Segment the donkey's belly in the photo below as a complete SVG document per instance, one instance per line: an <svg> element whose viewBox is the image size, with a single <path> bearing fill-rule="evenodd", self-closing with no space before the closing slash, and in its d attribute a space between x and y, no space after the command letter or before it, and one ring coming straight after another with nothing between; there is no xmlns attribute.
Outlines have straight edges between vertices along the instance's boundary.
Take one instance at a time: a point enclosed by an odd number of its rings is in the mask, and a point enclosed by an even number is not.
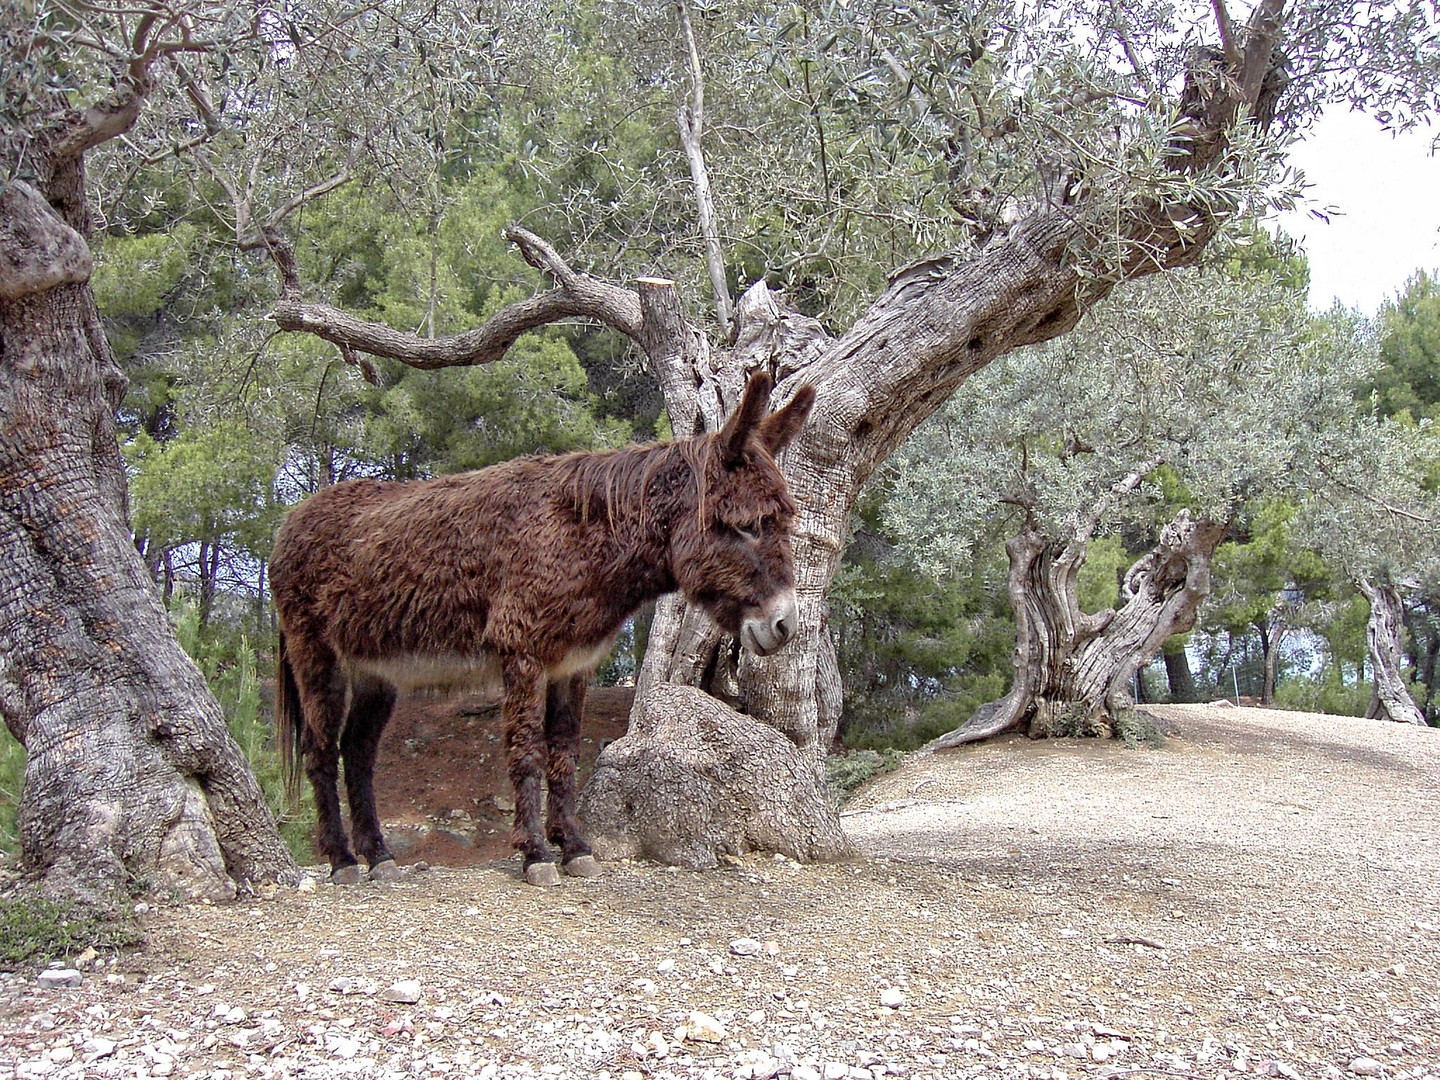
<svg viewBox="0 0 1440 1080"><path fill-rule="evenodd" d="M492 654L482 653L478 655L443 654L408 654L380 659L345 658L345 667L354 674L375 677L390 683L402 692L426 691L433 692L470 692L498 698L503 692L503 678L499 659Z"/></svg>
<svg viewBox="0 0 1440 1080"><path fill-rule="evenodd" d="M497 698L504 694L503 674L499 658L493 654L483 652L477 655L443 654L410 654L380 659L345 658L344 667L353 674L379 678L395 686L400 692L471 692ZM617 634L593 646L574 647L546 669L547 679L560 679L594 670L609 653Z"/></svg>

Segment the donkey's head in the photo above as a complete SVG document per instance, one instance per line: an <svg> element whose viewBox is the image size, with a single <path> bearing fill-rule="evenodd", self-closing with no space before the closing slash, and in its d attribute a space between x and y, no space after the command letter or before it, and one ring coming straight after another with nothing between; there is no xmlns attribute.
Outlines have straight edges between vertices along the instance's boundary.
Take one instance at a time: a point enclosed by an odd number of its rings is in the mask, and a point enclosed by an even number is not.
<svg viewBox="0 0 1440 1080"><path fill-rule="evenodd" d="M759 372L750 378L740 404L719 433L706 437L710 443L698 466L705 474L697 489L697 509L672 525L672 565L676 580L688 599L704 607L723 629L736 636L748 650L762 656L778 651L793 635L799 622L789 534L797 511L775 457L803 426L815 398L814 388L804 385L782 411L767 415L772 380Z"/></svg>

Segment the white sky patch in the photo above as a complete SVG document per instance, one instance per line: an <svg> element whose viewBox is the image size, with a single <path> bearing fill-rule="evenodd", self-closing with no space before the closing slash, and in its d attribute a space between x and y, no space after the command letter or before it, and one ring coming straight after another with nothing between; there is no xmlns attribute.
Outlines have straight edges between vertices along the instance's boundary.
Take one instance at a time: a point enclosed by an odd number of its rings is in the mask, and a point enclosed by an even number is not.
<svg viewBox="0 0 1440 1080"><path fill-rule="evenodd" d="M1374 315L1385 298L1396 295L1416 269L1440 269L1440 157L1430 154L1437 129L1425 126L1398 136L1385 132L1374 118L1333 105L1306 139L1292 148L1288 159L1305 172L1308 184L1306 204L1278 219L1284 231L1300 240L1310 260L1312 308L1327 309L1337 297L1344 305ZM1323 222L1307 212L1309 208L1338 211Z"/></svg>

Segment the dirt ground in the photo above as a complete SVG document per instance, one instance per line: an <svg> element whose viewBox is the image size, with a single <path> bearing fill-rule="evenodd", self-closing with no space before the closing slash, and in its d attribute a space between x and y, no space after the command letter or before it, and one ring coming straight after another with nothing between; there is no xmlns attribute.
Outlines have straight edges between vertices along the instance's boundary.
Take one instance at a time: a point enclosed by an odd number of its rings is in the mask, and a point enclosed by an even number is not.
<svg viewBox="0 0 1440 1080"><path fill-rule="evenodd" d="M504 755L498 704L477 697L439 700L416 697L400 701L382 739L375 770L377 806L389 843L401 862L428 861L431 865L454 867L480 865L510 854L509 829L514 805ZM578 776L583 785L604 745L624 735L634 691L625 687L594 687L586 694Z"/></svg>
<svg viewBox="0 0 1440 1080"><path fill-rule="evenodd" d="M864 857L850 864L805 866L757 854L711 874L678 873L647 864L608 864L605 877L541 891L522 884L514 859L413 873L394 885L283 891L267 900L146 911L147 948L85 970L80 988L42 989L33 971L0 977L0 1078L59 1077L542 1077L863 1080L880 1077L1069 1080L1079 1077L1440 1077L1440 859L1433 834L1440 787L1440 732L1336 717L1192 706L1158 709L1177 732L1155 751L1092 741L1034 743L1018 738L915 758L862 790L843 816Z"/></svg>

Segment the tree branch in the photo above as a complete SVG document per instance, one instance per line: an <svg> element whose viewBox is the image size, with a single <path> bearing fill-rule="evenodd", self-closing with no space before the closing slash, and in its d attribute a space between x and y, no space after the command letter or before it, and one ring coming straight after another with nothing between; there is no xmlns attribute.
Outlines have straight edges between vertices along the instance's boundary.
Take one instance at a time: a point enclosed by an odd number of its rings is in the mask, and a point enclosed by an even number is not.
<svg viewBox="0 0 1440 1080"><path fill-rule="evenodd" d="M712 287L721 334L727 340L731 337L732 301L725 272L723 253L719 238L709 178L701 143L704 118L704 85L698 50L689 11L685 0L679 0L677 7L686 44L692 85L692 94L688 106L682 103L677 110L677 125L680 139L688 161L695 192L699 224L705 249L705 260Z"/></svg>
<svg viewBox="0 0 1440 1080"><path fill-rule="evenodd" d="M560 287L508 305L477 329L441 338L428 338L360 318L327 304L307 302L301 296L293 252L274 232L266 233L267 246L285 281L284 291L269 316L281 330L310 333L347 350L391 358L420 369L480 365L500 359L523 333L571 317L591 317L637 340L641 332L640 302L637 293L573 271L547 242L515 225L504 232L529 264L547 271L560 282Z"/></svg>

